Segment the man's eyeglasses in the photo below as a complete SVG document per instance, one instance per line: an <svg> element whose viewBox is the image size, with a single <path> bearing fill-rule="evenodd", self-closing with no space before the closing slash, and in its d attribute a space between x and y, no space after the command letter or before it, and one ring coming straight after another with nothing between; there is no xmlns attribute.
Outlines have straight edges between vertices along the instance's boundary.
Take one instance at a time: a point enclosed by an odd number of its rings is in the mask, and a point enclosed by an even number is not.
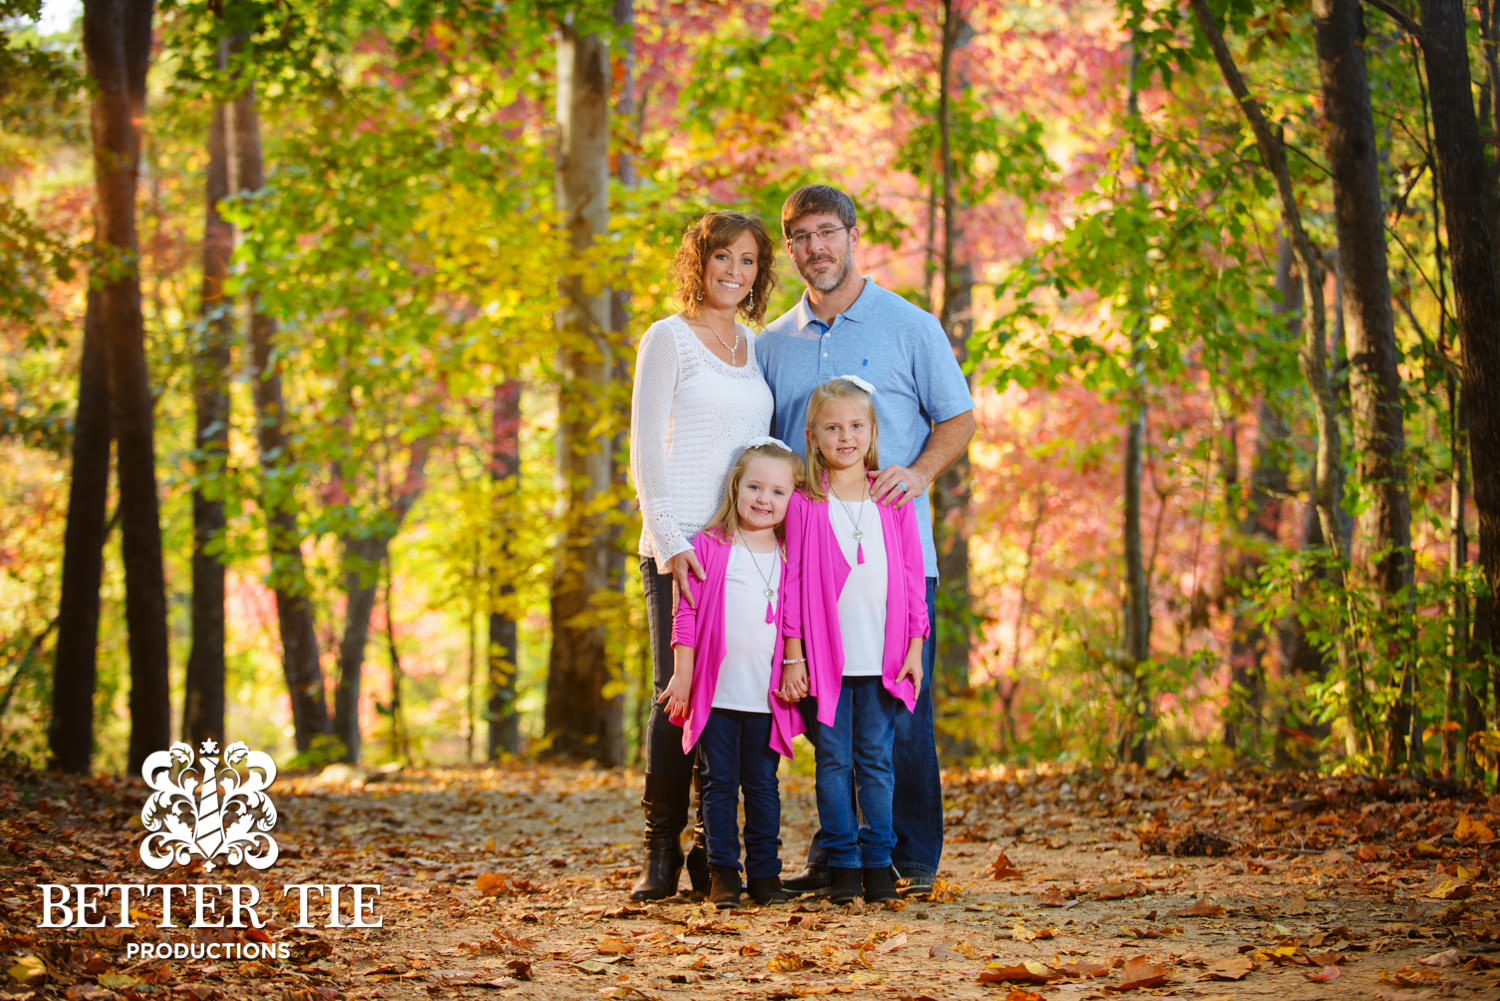
<svg viewBox="0 0 1500 1001"><path fill-rule="evenodd" d="M812 231L799 231L791 233L788 240L792 245L800 249L805 248L814 237L825 243L831 241L839 232L849 229L849 226L824 226Z"/></svg>

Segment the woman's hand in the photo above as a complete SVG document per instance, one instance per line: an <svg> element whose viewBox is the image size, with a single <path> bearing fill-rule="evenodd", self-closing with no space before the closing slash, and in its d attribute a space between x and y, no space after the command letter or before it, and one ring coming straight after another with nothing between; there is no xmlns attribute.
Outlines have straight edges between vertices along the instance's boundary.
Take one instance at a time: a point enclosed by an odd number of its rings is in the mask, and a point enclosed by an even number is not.
<svg viewBox="0 0 1500 1001"><path fill-rule="evenodd" d="M673 576L679 594L683 596L691 607L696 608L696 600L689 585L692 576L695 575L699 581L705 579L705 571L693 550L685 550L668 558L665 564L665 570Z"/></svg>

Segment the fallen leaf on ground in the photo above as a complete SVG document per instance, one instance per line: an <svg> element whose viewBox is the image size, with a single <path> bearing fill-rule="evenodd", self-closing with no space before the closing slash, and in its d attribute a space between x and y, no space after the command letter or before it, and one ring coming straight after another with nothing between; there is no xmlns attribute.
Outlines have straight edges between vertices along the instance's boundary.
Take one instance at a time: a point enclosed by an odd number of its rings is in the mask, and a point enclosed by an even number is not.
<svg viewBox="0 0 1500 1001"><path fill-rule="evenodd" d="M1472 895L1474 888L1471 882L1459 880L1445 879L1442 883L1428 892L1427 897L1437 899L1465 899Z"/></svg>
<svg viewBox="0 0 1500 1001"><path fill-rule="evenodd" d="M1094 891L1093 896L1099 900L1111 900L1122 899L1140 895L1145 892L1142 886L1133 882L1114 882L1101 885Z"/></svg>
<svg viewBox="0 0 1500 1001"><path fill-rule="evenodd" d="M899 932L877 945L874 950L876 954L881 955L888 953L907 944L908 940L908 935L904 932Z"/></svg>
<svg viewBox="0 0 1500 1001"><path fill-rule="evenodd" d="M1495 839L1495 835L1491 828L1482 821L1472 820L1469 814L1462 814L1458 820L1454 832L1454 840L1461 845L1467 845L1481 841L1490 841Z"/></svg>
<svg viewBox="0 0 1500 1001"><path fill-rule="evenodd" d="M1415 964L1408 964L1397 970L1393 971L1378 971L1378 978L1384 982L1403 987L1414 987L1428 985L1441 982L1442 976L1437 970Z"/></svg>
<svg viewBox="0 0 1500 1001"><path fill-rule="evenodd" d="M991 964L979 974L979 983L1020 983L1043 984L1059 978L1059 974L1036 960L1028 960L1021 963L1009 965Z"/></svg>
<svg viewBox="0 0 1500 1001"><path fill-rule="evenodd" d="M798 954L789 952L779 954L767 961L766 966L772 972L793 972L808 967L808 961Z"/></svg>
<svg viewBox="0 0 1500 1001"><path fill-rule="evenodd" d="M1248 956L1238 955L1217 960L1208 965L1199 980L1239 980L1255 969L1255 964Z"/></svg>
<svg viewBox="0 0 1500 1001"><path fill-rule="evenodd" d="M1306 974L1306 979L1312 982L1319 983L1327 983L1337 979L1342 975L1342 969L1337 966L1329 965L1321 968L1318 972Z"/></svg>
<svg viewBox="0 0 1500 1001"><path fill-rule="evenodd" d="M1210 903L1206 896L1200 898L1191 905L1168 913L1167 917L1200 917L1206 917L1219 916L1225 914L1225 908L1221 905Z"/></svg>
<svg viewBox="0 0 1500 1001"><path fill-rule="evenodd" d="M1130 959L1121 966L1121 980L1117 989L1126 990L1139 989L1160 986L1166 982L1169 972L1166 966L1141 959Z"/></svg>
<svg viewBox="0 0 1500 1001"><path fill-rule="evenodd" d="M1457 949L1451 949L1430 955L1419 960L1423 964L1434 967L1454 967L1462 965L1465 961L1462 953Z"/></svg>
<svg viewBox="0 0 1500 1001"><path fill-rule="evenodd" d="M1105 975L1114 969L1114 964L1085 960L1076 960L1063 965L1059 965L1054 968L1067 977L1078 978L1093 978Z"/></svg>
<svg viewBox="0 0 1500 1001"><path fill-rule="evenodd" d="M1069 902L1061 889L1056 887L1049 887L1035 895L1036 902L1041 906L1052 907L1063 907Z"/></svg>
<svg viewBox="0 0 1500 1001"><path fill-rule="evenodd" d="M7 970L7 974L12 981L23 986L32 986L40 983L47 975L45 964L36 956L27 954L22 956Z"/></svg>
<svg viewBox="0 0 1500 1001"><path fill-rule="evenodd" d="M1018 877L1022 875L1022 871L1015 866L1003 850L990 866L990 877L997 880L1012 877Z"/></svg>
<svg viewBox="0 0 1500 1001"><path fill-rule="evenodd" d="M623 940L617 937L606 937L597 944L596 948L599 953L606 955L623 956L633 954L635 947L634 943Z"/></svg>

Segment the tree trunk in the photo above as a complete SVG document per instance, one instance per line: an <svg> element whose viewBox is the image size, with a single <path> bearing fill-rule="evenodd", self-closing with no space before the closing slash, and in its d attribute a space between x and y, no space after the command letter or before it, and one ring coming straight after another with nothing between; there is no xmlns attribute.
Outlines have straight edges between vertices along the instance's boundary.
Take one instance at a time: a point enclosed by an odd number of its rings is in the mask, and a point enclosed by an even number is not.
<svg viewBox="0 0 1500 1001"><path fill-rule="evenodd" d="M623 701L615 687L594 597L608 592L613 539L595 507L609 489L614 465L607 436L602 441L594 429L603 409L614 364L609 336L609 298L606 291L589 291L579 276L566 276L561 283L563 304L558 316L560 390L556 448L563 508L558 519L560 534L551 600L552 637L544 725L553 753L592 759L611 767L623 762ZM561 27L559 43L557 200L575 253L586 254L608 231L608 163L610 65L605 37L579 29L570 22Z"/></svg>
<svg viewBox="0 0 1500 1001"><path fill-rule="evenodd" d="M252 290L249 296L249 341L252 391L256 414L257 442L260 459L261 504L266 518L271 566L270 585L274 589L282 646L283 670L290 697L297 751L307 752L315 736L331 734L307 573L300 547L302 536L297 523L295 491L298 475L283 424L284 410L280 371L272 359L277 322L260 309L258 295ZM234 185L240 192L258 192L264 184L258 112L254 84L249 82L233 103Z"/></svg>
<svg viewBox="0 0 1500 1001"><path fill-rule="evenodd" d="M971 607L968 532L965 522L971 499L968 449L938 478L930 495L943 612L942 627L931 640L937 644L936 661L944 667L939 676L943 694L953 697L967 687L969 680ZM956 81L953 65L957 50L971 38L971 29L956 8L956 0L944 0L940 64L938 125L940 137L941 203L943 226L941 265L942 296L939 319L961 366L967 359L967 342L972 330L972 267L968 261L959 262L960 210L955 190L951 127L953 90L967 87L961 76Z"/></svg>
<svg viewBox="0 0 1500 1001"><path fill-rule="evenodd" d="M113 431L116 440L131 682L129 701L131 725L128 766L137 770L147 755L166 746L171 739L165 585L155 469L153 397L149 381L140 293L135 203L151 41L152 3L148 0L91 0L84 5L83 42L93 89L92 124L96 189L96 252L102 256L95 276L99 293L99 329L105 345Z"/></svg>
<svg viewBox="0 0 1500 1001"><path fill-rule="evenodd" d="M1126 436L1125 440L1122 531L1125 587L1123 617L1124 720L1117 755L1120 760L1144 766L1147 760L1148 734L1152 718L1152 697L1144 671L1150 656L1151 616L1149 590L1142 534L1142 487L1146 426L1145 377L1146 366L1141 326L1139 320L1131 327ZM1136 79L1140 48L1133 37L1131 41L1128 105L1127 116L1132 120L1139 118L1139 101Z"/></svg>
<svg viewBox="0 0 1500 1001"><path fill-rule="evenodd" d="M346 617L338 654L338 677L335 693L334 733L343 745L343 760L352 763L360 762L362 742L359 714L363 667L381 566L388 563L390 543L422 493L425 468L431 444L424 438L412 443L405 481L379 521L382 528L375 531L365 529L365 534L345 533L342 538Z"/></svg>
<svg viewBox="0 0 1500 1001"><path fill-rule="evenodd" d="M1377 596L1375 618L1367 625L1369 645L1388 644L1383 657L1399 665L1399 688L1385 720L1384 767L1389 771L1406 765L1414 681L1413 666L1406 652L1383 638L1405 636L1413 576L1401 385L1388 274L1378 160L1363 49L1365 35L1359 0L1314 0L1313 11L1327 127L1325 135L1332 179L1339 248L1339 275L1344 298L1356 469L1367 499L1359 517L1360 558L1353 563ZM1410 748L1414 764L1420 760L1420 747Z"/></svg>
<svg viewBox="0 0 1500 1001"><path fill-rule="evenodd" d="M519 652L516 620L509 612L507 599L515 591L509 572L501 572L492 565L489 570L490 592L488 627L488 760L495 760L503 754L517 755L520 751L519 715L516 709L518 660ZM493 398L490 471L498 504L516 504L520 473L519 432L521 417L521 383L512 379L494 388ZM509 567L511 554L508 533L503 533L498 543L490 547L489 559Z"/></svg>
<svg viewBox="0 0 1500 1001"><path fill-rule="evenodd" d="M1456 317L1463 359L1461 394L1464 420L1468 426L1471 472L1478 523L1479 559L1490 593L1474 600L1474 638L1477 649L1485 649L1495 641L1500 614L1500 332L1500 268L1494 226L1495 195L1487 181L1489 164L1474 109L1463 6L1456 0L1425 0L1423 7L1423 48L1430 89L1439 186L1446 218ZM1491 678L1496 692L1495 721L1500 730L1500 658L1490 655Z"/></svg>
<svg viewBox="0 0 1500 1001"><path fill-rule="evenodd" d="M97 670L97 640L110 462L109 390L99 317L100 293L91 289L87 296L77 409L72 444L72 472L69 482L69 504L65 530L52 692L52 714L49 727L50 768L74 774L88 774L93 750L93 707Z"/></svg>
<svg viewBox="0 0 1500 1001"><path fill-rule="evenodd" d="M224 502L204 485L209 480L223 477L228 454L229 397L228 382L233 334L233 303L224 295L233 247L233 226L219 213L219 204L230 194L226 108L217 105L212 115L208 140L201 301L202 329L195 353L192 373L195 411L196 483L193 492L193 533L191 613L192 644L186 670L182 732L185 740L195 746L207 738L224 743L225 709L225 567L220 557L209 549L223 534L226 524ZM221 43L215 66L222 71L228 67L229 44Z"/></svg>

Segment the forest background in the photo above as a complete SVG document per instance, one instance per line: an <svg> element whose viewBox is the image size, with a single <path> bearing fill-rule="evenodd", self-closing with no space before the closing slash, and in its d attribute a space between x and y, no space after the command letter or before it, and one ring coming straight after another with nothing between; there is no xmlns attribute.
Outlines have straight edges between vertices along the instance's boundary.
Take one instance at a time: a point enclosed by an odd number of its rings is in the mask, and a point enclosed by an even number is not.
<svg viewBox="0 0 1500 1001"><path fill-rule="evenodd" d="M124 770L174 739L242 739L289 763L475 760L556 752L620 766L634 760L651 693L625 438L634 346L648 323L673 309L668 265L684 227L708 209L738 207L776 224L784 195L808 181L843 186L861 207L861 269L939 315L975 389L979 430L968 456L934 487L943 573L937 701L946 761L1185 760L1392 770L1429 768L1479 781L1500 752L1492 633L1500 568L1500 307L1497 12L1495 3L1214 0L826 2L353 0L90 0L65 31L39 32L36 0L2 0L0 26L0 740L8 753L75 772ZM802 290L783 254L772 316Z"/></svg>

